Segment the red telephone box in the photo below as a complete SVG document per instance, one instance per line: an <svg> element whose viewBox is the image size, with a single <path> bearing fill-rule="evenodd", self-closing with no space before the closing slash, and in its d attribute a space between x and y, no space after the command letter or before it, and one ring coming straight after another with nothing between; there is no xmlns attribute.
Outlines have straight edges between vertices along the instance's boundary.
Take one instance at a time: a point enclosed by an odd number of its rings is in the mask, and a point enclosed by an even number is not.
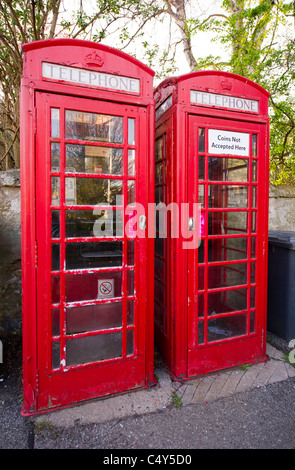
<svg viewBox="0 0 295 470"><path fill-rule="evenodd" d="M87 41L60 39L43 41L23 45L24 65L21 94L21 151L23 316L23 377L24 393L23 414L36 413L69 405L82 400L154 385L153 356L153 240L146 237L145 218L137 229L130 230L130 208L136 201L145 208L153 198L154 103L152 86L154 72L131 56L109 47Z"/></svg>
<svg viewBox="0 0 295 470"><path fill-rule="evenodd" d="M264 361L266 357L266 313L268 202L268 92L256 84L238 75L217 71L200 71L163 81L155 91L156 115L155 202L166 208L167 230L165 235L157 228L155 247L155 335L156 343L175 378L183 379L246 363Z"/></svg>

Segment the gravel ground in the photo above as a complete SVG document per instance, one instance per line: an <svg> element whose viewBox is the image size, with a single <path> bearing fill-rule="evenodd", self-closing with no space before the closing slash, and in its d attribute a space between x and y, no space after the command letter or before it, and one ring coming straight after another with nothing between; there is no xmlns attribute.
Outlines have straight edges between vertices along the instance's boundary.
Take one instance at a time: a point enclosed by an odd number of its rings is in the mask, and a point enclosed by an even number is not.
<svg viewBox="0 0 295 470"><path fill-rule="evenodd" d="M19 364L3 375L0 384L0 449L101 449L101 459L108 450L119 450L150 449L184 450L189 451L195 449L293 449L295 445L295 382L294 378L210 402L168 409L156 413L131 417L106 423L85 426L78 423L72 428L68 429L50 425L46 420L46 415L41 423L35 424L34 418L25 418L20 415L21 397L21 367ZM279 347L273 342L274 346Z"/></svg>

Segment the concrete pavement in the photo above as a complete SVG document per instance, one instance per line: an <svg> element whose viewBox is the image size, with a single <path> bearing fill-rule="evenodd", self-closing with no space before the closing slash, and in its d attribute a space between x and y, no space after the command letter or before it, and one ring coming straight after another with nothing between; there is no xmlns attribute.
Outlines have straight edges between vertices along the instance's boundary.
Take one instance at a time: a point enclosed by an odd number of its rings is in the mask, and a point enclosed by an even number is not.
<svg viewBox="0 0 295 470"><path fill-rule="evenodd" d="M167 370L161 361L156 362L157 367L158 385L154 388L96 400L70 408L28 418L21 417L21 364L13 366L0 383L0 449L99 449L99 463L107 455L108 449L120 449L126 453L128 449L152 449L153 454L159 449L266 448L295 448L294 432L295 412L295 369L285 361L284 353L269 344L266 351L269 357L267 362L233 369L180 383L172 382Z"/></svg>
<svg viewBox="0 0 295 470"><path fill-rule="evenodd" d="M40 415L35 418L37 425L47 424L67 428L74 427L77 423L81 425L106 422L118 419L122 419L133 416L138 416L156 412L172 406L184 406L197 403L207 403L217 399L231 396L235 394L282 381L295 376L295 368L285 360L284 353L267 343L267 353L269 361L262 363L244 366L194 379L181 383L171 381L167 368L163 367L154 370L158 380L157 386L150 389L127 393L119 396L115 396L84 403L74 407L51 412L45 415Z"/></svg>

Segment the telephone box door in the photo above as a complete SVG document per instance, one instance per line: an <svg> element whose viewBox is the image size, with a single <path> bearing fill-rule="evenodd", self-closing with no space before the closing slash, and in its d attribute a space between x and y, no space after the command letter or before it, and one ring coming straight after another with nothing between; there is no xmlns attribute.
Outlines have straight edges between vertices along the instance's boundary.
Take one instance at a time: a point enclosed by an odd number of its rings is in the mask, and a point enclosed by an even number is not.
<svg viewBox="0 0 295 470"><path fill-rule="evenodd" d="M267 184L266 163L264 158L266 141L266 125L191 115L189 119L189 167L188 198L189 202L199 204L199 222L196 226L201 240L197 250L188 250L188 287L189 307L188 340L188 376L197 375L243 363L264 360L265 312L265 236L267 224Z"/></svg>
<svg viewBox="0 0 295 470"><path fill-rule="evenodd" d="M37 92L36 166L37 288L37 359L39 379L37 402L38 411L65 405L89 398L146 386L146 293L147 243L145 236L135 236L135 225L130 223L133 213L125 209L136 201L147 207L146 158L138 159L147 149L146 133L140 130L146 128L146 110L139 107L83 98L76 98Z"/></svg>

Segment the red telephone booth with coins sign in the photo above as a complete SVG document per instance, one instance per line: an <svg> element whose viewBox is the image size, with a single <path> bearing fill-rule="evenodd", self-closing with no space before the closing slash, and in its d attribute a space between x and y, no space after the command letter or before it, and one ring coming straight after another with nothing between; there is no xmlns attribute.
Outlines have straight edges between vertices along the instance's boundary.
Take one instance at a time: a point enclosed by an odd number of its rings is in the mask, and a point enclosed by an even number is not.
<svg viewBox="0 0 295 470"><path fill-rule="evenodd" d="M266 307L268 208L268 92L256 84L238 75L217 71L200 71L163 81L155 91L156 113L155 198L158 219L165 214L166 229L157 225L155 248L155 335L156 343L175 378L184 379L246 363L260 362L266 360Z"/></svg>
<svg viewBox="0 0 295 470"><path fill-rule="evenodd" d="M23 332L23 379L24 391L23 414L38 413L89 399L154 385L153 362L153 240L144 235L148 228L145 216L137 225L133 207L137 202L146 208L149 201L153 201L153 183L154 171L151 159L154 151L154 126L153 71L132 57L112 48L86 41L62 39L35 42L23 46L24 62L21 95L21 169L22 217Z"/></svg>

